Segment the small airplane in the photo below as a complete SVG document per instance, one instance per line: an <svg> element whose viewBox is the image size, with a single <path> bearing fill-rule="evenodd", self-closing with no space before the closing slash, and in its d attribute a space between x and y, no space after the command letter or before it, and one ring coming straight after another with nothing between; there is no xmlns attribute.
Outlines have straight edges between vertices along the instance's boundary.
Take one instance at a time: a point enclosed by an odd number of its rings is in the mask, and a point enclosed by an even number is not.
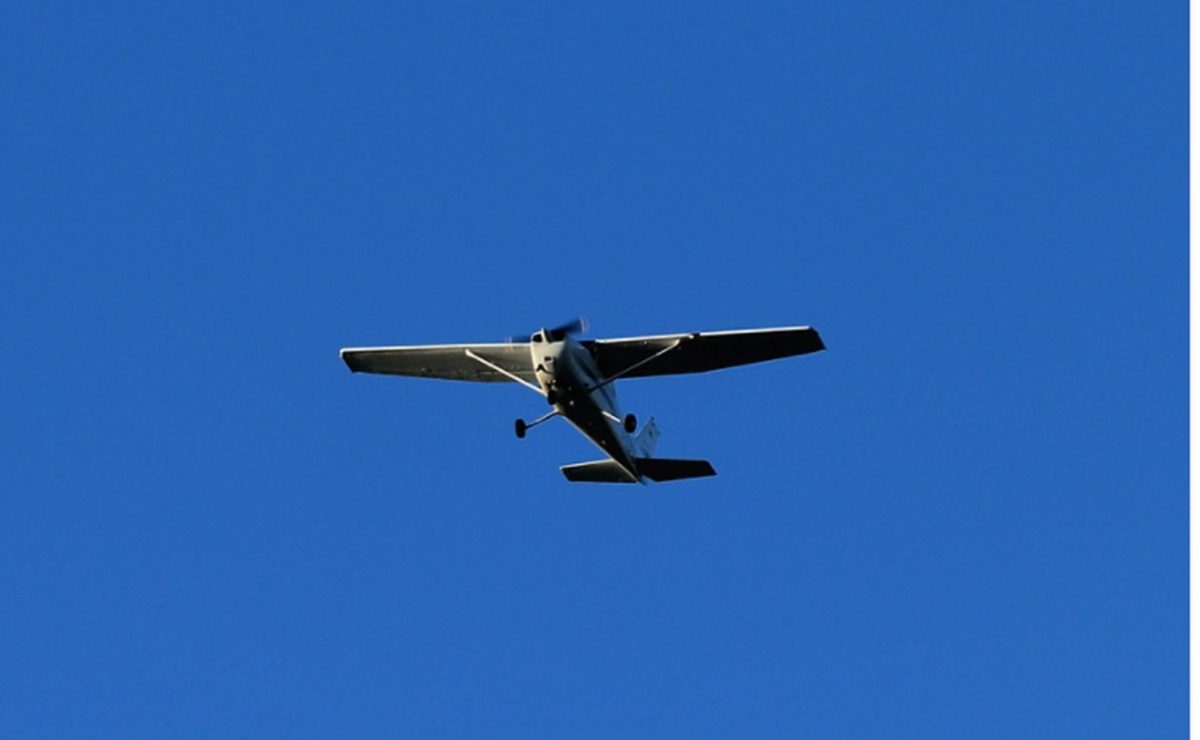
<svg viewBox="0 0 1200 740"><path fill-rule="evenodd" d="M577 320L502 343L343 348L339 355L352 372L359 372L480 382L516 382L543 396L552 409L533 421L515 420L516 437L524 438L528 430L558 416L564 418L605 453L606 459L562 466L560 470L569 481L639 483L713 476L716 472L708 461L652 457L660 434L653 417L638 431L634 414L620 415L614 384L617 379L702 372L820 351L826 349L817 331L807 326L678 334L611 339L577 340L574 336L587 330L584 319Z"/></svg>

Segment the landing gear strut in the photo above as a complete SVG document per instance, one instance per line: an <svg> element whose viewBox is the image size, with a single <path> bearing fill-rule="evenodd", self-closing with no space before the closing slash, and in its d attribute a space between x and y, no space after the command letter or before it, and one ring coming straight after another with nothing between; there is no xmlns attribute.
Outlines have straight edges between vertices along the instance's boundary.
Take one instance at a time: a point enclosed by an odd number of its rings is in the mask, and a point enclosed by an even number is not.
<svg viewBox="0 0 1200 740"><path fill-rule="evenodd" d="M515 420L515 428L516 436L520 439L525 438L528 430L550 419L560 415L559 411L556 409L531 422L527 422L522 419Z"/></svg>

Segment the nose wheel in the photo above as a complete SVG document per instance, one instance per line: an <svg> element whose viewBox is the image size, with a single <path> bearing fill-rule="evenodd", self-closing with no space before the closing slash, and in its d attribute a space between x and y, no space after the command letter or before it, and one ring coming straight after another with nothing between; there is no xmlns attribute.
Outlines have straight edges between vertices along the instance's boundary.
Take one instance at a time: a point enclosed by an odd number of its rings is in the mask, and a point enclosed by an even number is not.
<svg viewBox="0 0 1200 740"><path fill-rule="evenodd" d="M517 419L515 423L515 432L518 439L524 439L527 433L527 429L528 427L526 423L523 419Z"/></svg>

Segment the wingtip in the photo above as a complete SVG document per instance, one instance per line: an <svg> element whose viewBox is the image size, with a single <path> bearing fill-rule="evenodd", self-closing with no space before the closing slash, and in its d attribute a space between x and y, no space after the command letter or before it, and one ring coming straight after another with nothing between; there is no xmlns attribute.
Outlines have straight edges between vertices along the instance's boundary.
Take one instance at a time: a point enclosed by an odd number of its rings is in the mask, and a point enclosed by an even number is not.
<svg viewBox="0 0 1200 740"><path fill-rule="evenodd" d="M357 360L355 355L345 348L339 350L339 357L345 364L352 373L358 373L362 368L360 361Z"/></svg>

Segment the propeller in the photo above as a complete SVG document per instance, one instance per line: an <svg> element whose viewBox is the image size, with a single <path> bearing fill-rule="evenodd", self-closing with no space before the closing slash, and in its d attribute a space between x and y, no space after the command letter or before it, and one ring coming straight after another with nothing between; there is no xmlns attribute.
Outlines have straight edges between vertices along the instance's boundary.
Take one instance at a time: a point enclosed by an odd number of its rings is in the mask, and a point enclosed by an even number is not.
<svg viewBox="0 0 1200 740"><path fill-rule="evenodd" d="M583 317L579 317L555 327L544 330L550 341L561 341L567 336L586 332L588 327L587 320ZM510 343L527 343L532 341L533 335L509 337Z"/></svg>

